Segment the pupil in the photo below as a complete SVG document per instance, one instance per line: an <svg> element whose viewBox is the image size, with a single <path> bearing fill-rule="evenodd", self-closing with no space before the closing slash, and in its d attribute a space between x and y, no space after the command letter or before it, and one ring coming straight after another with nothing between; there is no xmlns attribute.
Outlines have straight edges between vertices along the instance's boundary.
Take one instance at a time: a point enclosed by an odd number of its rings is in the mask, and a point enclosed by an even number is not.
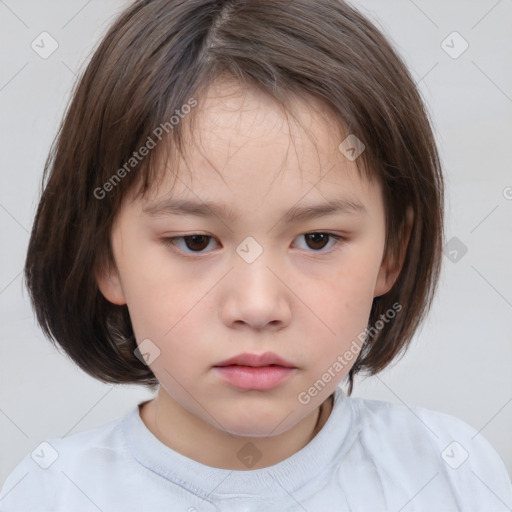
<svg viewBox="0 0 512 512"><path fill-rule="evenodd" d="M307 236L314 239L313 241L314 243L321 242L319 243L323 246L321 247L313 247L311 248L320 249L324 247L325 247L325 243L323 244L322 245L322 240L323 238L325 242L326 236L327 235L320 233L315 233L307 235Z"/></svg>
<svg viewBox="0 0 512 512"><path fill-rule="evenodd" d="M207 238L209 238L205 235L192 235L194 236L189 236L186 241L187 243L187 247L191 250L201 250L205 248L208 244ZM191 247L191 242L192 240L192 245L199 243L200 246L199 249L196 245L196 247ZM201 241L203 241L203 244L201 244ZM204 244L204 241L206 241L206 244Z"/></svg>

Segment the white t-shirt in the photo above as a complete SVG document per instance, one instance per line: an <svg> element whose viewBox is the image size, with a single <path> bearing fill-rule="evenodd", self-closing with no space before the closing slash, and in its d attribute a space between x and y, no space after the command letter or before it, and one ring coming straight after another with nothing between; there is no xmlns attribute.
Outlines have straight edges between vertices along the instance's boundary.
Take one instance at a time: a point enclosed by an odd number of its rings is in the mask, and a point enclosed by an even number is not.
<svg viewBox="0 0 512 512"><path fill-rule="evenodd" d="M34 512L51 511L74 512L201 512L220 511L289 512L391 511L395 512L430 511L503 512L512 510L512 486L503 462L488 442L469 425L451 416L417 407L412 409L380 401L347 397L340 387L335 390L333 410L320 432L301 450L276 465L256 470L234 471L207 466L180 454L159 441L145 425L140 416L138 405L123 417L97 428L45 442L21 460L8 477L0 494L0 511L5 512ZM246 447L249 457L252 448Z"/></svg>

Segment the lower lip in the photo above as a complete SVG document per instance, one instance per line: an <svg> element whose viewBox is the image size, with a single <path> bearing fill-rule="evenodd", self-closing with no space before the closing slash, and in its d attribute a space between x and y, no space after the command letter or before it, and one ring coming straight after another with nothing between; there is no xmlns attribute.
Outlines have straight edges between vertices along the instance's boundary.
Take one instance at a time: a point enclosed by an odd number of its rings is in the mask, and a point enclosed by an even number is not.
<svg viewBox="0 0 512 512"><path fill-rule="evenodd" d="M274 388L286 379L296 369L277 365L275 366L253 367L248 366L228 365L230 366L215 367L218 371L223 379L228 382L241 389L262 390L268 390Z"/></svg>

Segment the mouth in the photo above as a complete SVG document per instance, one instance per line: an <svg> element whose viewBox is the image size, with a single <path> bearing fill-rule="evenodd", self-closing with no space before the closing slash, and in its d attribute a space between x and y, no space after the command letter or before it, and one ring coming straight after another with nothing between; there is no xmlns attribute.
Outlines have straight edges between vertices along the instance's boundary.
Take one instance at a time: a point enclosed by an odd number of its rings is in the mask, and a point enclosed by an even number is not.
<svg viewBox="0 0 512 512"><path fill-rule="evenodd" d="M285 368L297 368L294 364L288 361L274 353L270 352L266 352L262 354L244 353L240 354L219 363L215 367L239 366L256 368L261 367L270 367L279 366Z"/></svg>
<svg viewBox="0 0 512 512"><path fill-rule="evenodd" d="M282 383L296 371L297 367L291 363L273 353L268 352L263 354L241 354L217 364L214 367L222 380L227 383L240 389L263 391L273 389Z"/></svg>

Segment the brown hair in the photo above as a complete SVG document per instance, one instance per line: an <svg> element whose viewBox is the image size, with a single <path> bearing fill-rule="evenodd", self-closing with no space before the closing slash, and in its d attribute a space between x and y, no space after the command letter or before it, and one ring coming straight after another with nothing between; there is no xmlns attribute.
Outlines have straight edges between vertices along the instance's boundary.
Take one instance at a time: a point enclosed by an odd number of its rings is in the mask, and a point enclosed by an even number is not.
<svg viewBox="0 0 512 512"><path fill-rule="evenodd" d="M41 196L31 234L25 266L25 277L37 318L47 338L58 343L85 372L102 381L112 383L139 383L154 388L158 383L153 371L133 354L137 346L126 305L115 305L104 299L95 280L95 270L114 264L110 238L112 225L124 197L138 185L142 195L159 179L157 162L182 152L184 142L193 132L193 120L199 109L193 104L216 78L232 77L245 87L256 87L275 99L279 105L287 108L291 97L310 95L323 101L345 129L363 142L366 148L357 161L359 172L382 182L386 215L386 253L397 258L406 234L406 210L412 208L414 217L402 270L390 291L374 299L368 325L373 326L397 303L403 305L402 311L373 336L368 336L349 374L350 392L357 372L378 373L406 349L432 302L440 271L443 230L443 178L433 134L421 97L404 63L378 29L355 9L340 0L138 0L122 12L99 44L76 87L45 165ZM159 142L141 159L136 151L151 142ZM163 144L157 135L166 131ZM174 122L186 114L185 122Z"/></svg>

